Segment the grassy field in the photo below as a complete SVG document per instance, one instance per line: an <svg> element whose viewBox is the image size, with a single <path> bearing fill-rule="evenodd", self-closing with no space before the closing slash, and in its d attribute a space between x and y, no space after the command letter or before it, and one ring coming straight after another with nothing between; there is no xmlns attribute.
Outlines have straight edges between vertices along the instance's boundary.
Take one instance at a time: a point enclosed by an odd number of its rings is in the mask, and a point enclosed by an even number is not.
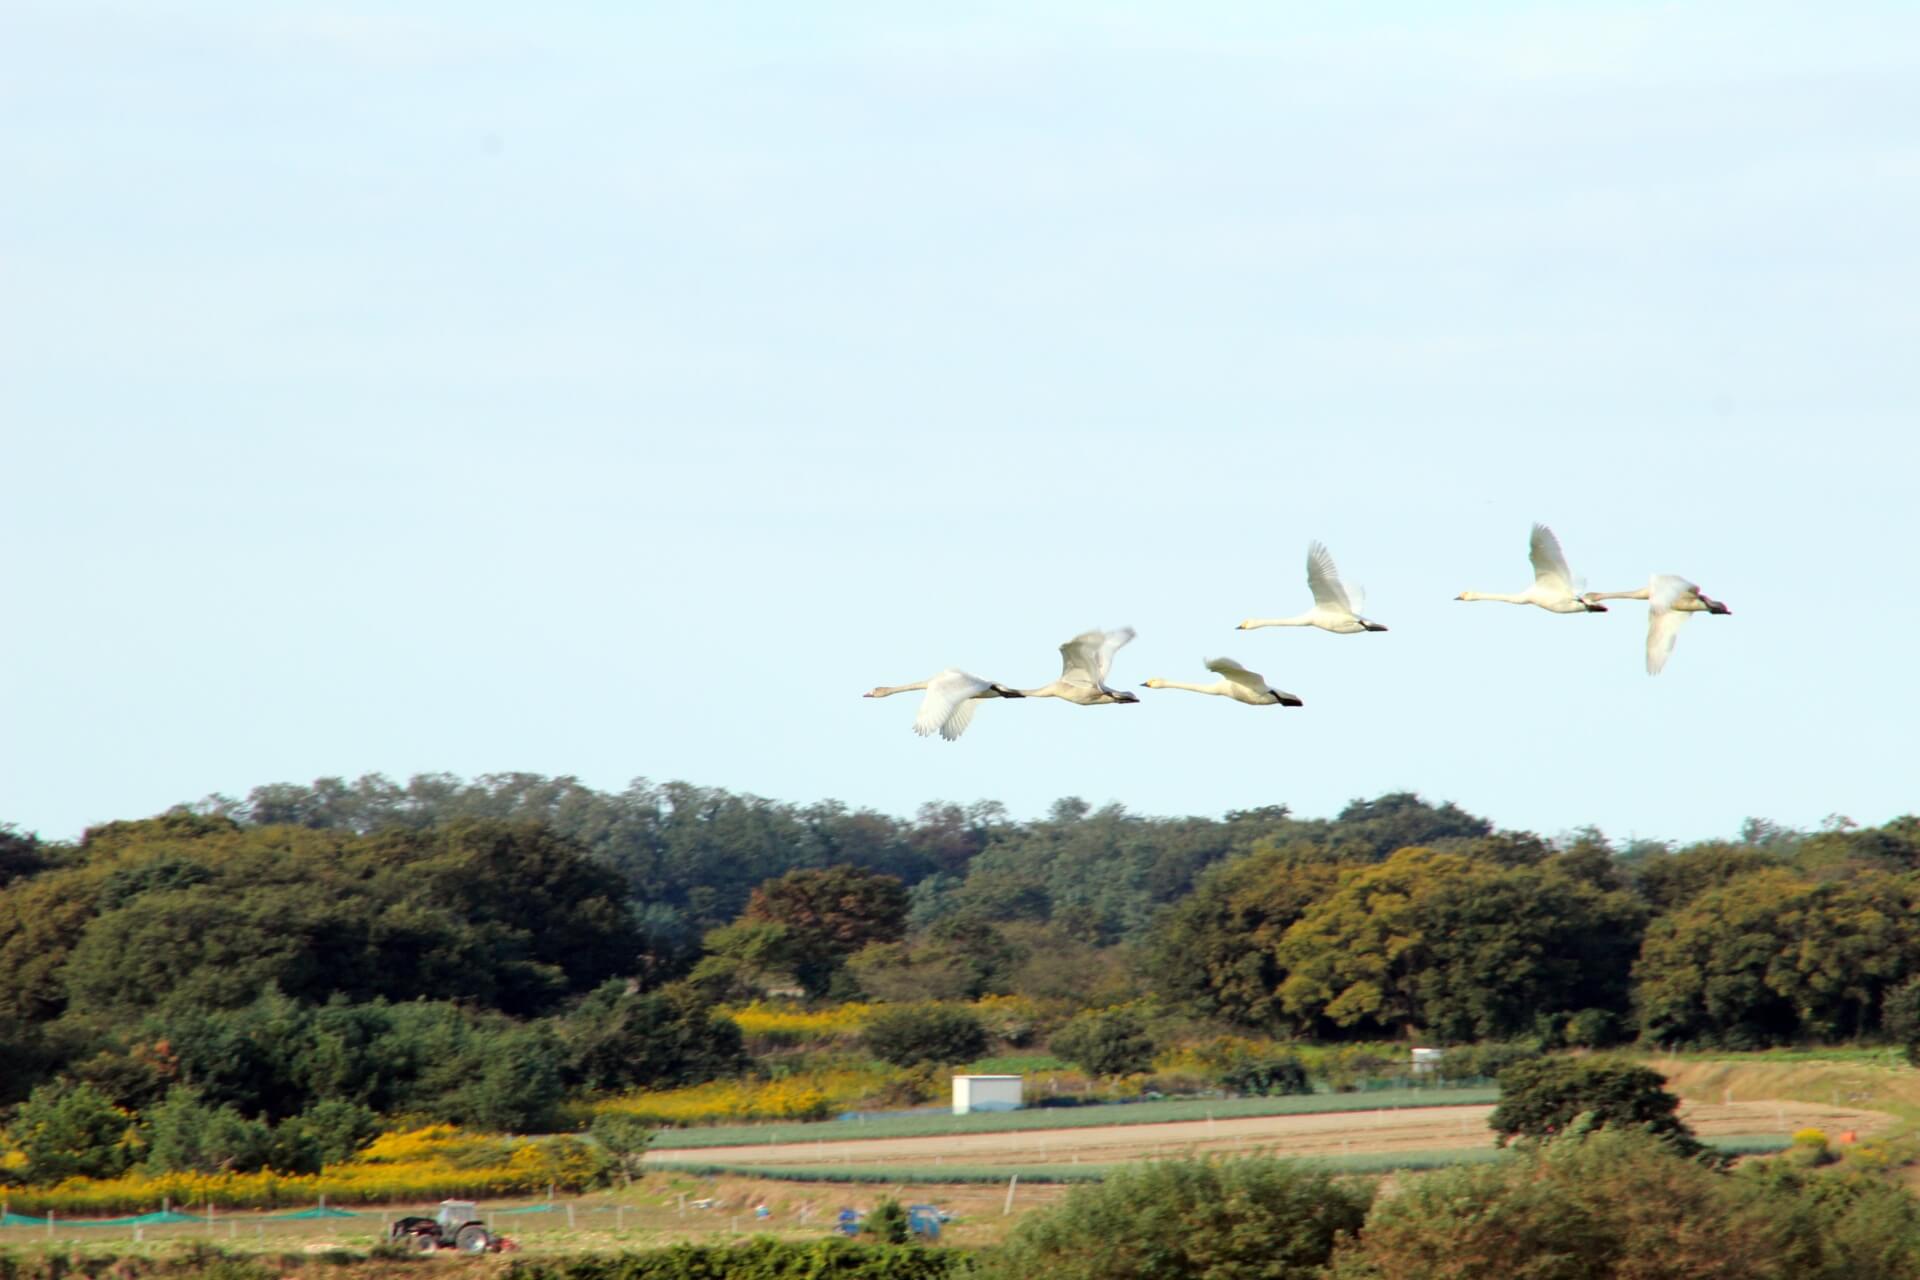
<svg viewBox="0 0 1920 1280"><path fill-rule="evenodd" d="M927 1137L1020 1130L1150 1124L1177 1121L1378 1110L1454 1105L1483 1105L1497 1101L1497 1090L1488 1087L1454 1088L1437 1088L1234 1099L1190 1099L970 1114L929 1113L866 1120L723 1126L661 1131L653 1142L653 1150L694 1150L708 1147L893 1137Z"/></svg>

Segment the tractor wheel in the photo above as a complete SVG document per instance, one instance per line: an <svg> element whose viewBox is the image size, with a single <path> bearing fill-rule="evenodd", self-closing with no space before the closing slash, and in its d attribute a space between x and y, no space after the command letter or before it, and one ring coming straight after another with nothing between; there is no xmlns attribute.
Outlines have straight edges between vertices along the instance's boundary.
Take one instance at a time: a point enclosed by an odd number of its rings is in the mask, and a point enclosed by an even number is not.
<svg viewBox="0 0 1920 1280"><path fill-rule="evenodd" d="M491 1242L490 1235L484 1227L476 1223L470 1223L460 1228L454 1238L454 1245L460 1251L470 1253L479 1253L487 1251Z"/></svg>
<svg viewBox="0 0 1920 1280"><path fill-rule="evenodd" d="M424 1254L433 1252L439 1248L437 1233L429 1229L414 1231L410 1237L410 1245L416 1252Z"/></svg>

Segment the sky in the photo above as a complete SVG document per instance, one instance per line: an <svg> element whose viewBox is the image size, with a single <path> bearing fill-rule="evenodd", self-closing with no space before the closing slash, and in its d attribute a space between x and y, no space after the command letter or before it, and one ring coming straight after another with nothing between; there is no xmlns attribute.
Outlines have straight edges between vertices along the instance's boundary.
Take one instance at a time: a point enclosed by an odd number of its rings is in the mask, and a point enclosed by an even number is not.
<svg viewBox="0 0 1920 1280"><path fill-rule="evenodd" d="M1750 815L1800 827L1915 811L1912 553L1919 540L1920 10L1900 4L1055 4L903 5L10 3L0 26L0 820L54 839L207 795L327 776L536 771L615 791L637 777L910 814L924 801L996 799L1028 818L1065 795L1162 816L1285 803L1306 817L1400 788L1549 835L1593 823L1619 840L1730 837ZM952 666L1025 687L1056 676L1059 643L1090 627L1135 626L1111 681L1207 680L1202 658L1229 655L1305 699L1299 711L1147 690L1136 707L990 702L957 744L913 736L914 696L859 697ZM1524 589L1532 521L1551 524L1589 587L1622 591L1677 571L1734 610L1691 620L1660 677L1643 672L1644 606L1573 617L1452 597ZM1240 618L1302 612L1308 540L1324 540L1388 634L1233 630Z"/></svg>

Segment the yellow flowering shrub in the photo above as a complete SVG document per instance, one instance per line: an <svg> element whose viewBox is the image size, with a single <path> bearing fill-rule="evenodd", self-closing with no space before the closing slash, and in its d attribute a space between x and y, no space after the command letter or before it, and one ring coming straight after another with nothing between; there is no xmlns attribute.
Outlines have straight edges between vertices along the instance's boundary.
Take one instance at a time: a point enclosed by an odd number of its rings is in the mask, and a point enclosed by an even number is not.
<svg viewBox="0 0 1920 1280"><path fill-rule="evenodd" d="M744 1005L724 1008L720 1011L732 1019L748 1037L778 1036L795 1040L820 1040L852 1037L859 1033L876 1010L876 1005L855 1002L817 1009L803 1009L755 1001Z"/></svg>

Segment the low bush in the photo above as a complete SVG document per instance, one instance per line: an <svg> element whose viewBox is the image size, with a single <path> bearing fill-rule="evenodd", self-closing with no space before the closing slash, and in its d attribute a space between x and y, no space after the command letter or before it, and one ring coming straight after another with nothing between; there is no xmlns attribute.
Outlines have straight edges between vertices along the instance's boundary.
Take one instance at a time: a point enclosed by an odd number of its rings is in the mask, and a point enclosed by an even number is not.
<svg viewBox="0 0 1920 1280"><path fill-rule="evenodd" d="M967 1274L969 1255L954 1250L921 1248L912 1245L868 1243L836 1238L797 1243L760 1236L742 1245L677 1245L662 1250L606 1256L559 1256L547 1258L515 1258L504 1274L508 1280L806 1280L830 1276L838 1280L942 1280Z"/></svg>
<svg viewBox="0 0 1920 1280"><path fill-rule="evenodd" d="M1023 1220L996 1255L983 1259L985 1275L1010 1280L1044 1276L1051 1280L1180 1280L1185 1277L1261 1277L1265 1280L1310 1280L1321 1275L1339 1240L1360 1230L1371 1199L1371 1187L1337 1180L1325 1171L1286 1161L1251 1158L1228 1161L1161 1161L1119 1169L1102 1183L1076 1188L1058 1207Z"/></svg>

